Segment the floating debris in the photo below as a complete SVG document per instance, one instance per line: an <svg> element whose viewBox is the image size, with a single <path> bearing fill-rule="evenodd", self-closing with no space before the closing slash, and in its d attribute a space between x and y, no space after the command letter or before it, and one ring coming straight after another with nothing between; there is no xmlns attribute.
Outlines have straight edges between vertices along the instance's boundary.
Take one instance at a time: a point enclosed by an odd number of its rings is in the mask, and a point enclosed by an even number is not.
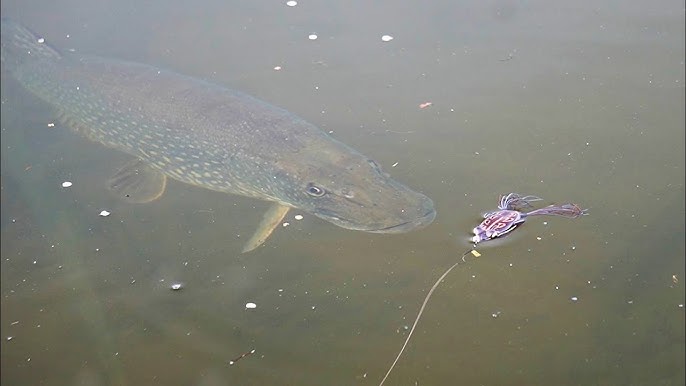
<svg viewBox="0 0 686 386"><path fill-rule="evenodd" d="M574 296L572 298L571 296L571 301L575 302L578 301L578 297Z"/></svg>
<svg viewBox="0 0 686 386"><path fill-rule="evenodd" d="M294 219L297 220L302 220L303 218L303 216L299 214L298 214L294 216Z"/></svg>
<svg viewBox="0 0 686 386"><path fill-rule="evenodd" d="M422 109L424 109L428 107L432 106L432 102L426 102L419 104L419 108Z"/></svg>
<svg viewBox="0 0 686 386"><path fill-rule="evenodd" d="M393 36L387 35L383 35L381 38L382 41L385 42L389 42L393 40L394 38Z"/></svg>
<svg viewBox="0 0 686 386"><path fill-rule="evenodd" d="M319 37L315 34L310 34L308 37L309 40L315 40Z"/></svg>
<svg viewBox="0 0 686 386"><path fill-rule="evenodd" d="M290 223L289 222L285 222L281 225L284 227L286 227L290 225Z"/></svg>
<svg viewBox="0 0 686 386"><path fill-rule="evenodd" d="M481 255L478 251L474 250L470 250L472 251L470 253L475 257L480 257Z"/></svg>
<svg viewBox="0 0 686 386"><path fill-rule="evenodd" d="M296 6L298 4L297 1L291 0L289 1L287 1L286 4L287 6L292 7Z"/></svg>
<svg viewBox="0 0 686 386"><path fill-rule="evenodd" d="M49 122L47 126L51 128L55 126L55 124L51 122L50 124Z"/></svg>
<svg viewBox="0 0 686 386"><path fill-rule="evenodd" d="M245 306L246 308L247 309L254 309L258 306L255 303L249 302L248 303L247 302Z"/></svg>
<svg viewBox="0 0 686 386"><path fill-rule="evenodd" d="M678 282L678 278L676 274L672 275L672 282L675 284L679 283Z"/></svg>
<svg viewBox="0 0 686 386"><path fill-rule="evenodd" d="M396 162L390 167L396 167L399 163L400 162Z"/></svg>
<svg viewBox="0 0 686 386"><path fill-rule="evenodd" d="M42 44L43 43L45 42L45 39L41 37L41 38L38 39L37 42Z"/></svg>
<svg viewBox="0 0 686 386"><path fill-rule="evenodd" d="M68 181L64 181L61 186L64 188L68 188L72 186L73 185L72 182Z"/></svg>
<svg viewBox="0 0 686 386"><path fill-rule="evenodd" d="M183 288L183 284L181 283L175 283L171 285L170 288L175 291L181 290Z"/></svg>
<svg viewBox="0 0 686 386"><path fill-rule="evenodd" d="M491 314L492 318L498 318L500 316L501 312L502 311L498 311L494 312Z"/></svg>
<svg viewBox="0 0 686 386"><path fill-rule="evenodd" d="M112 213L106 210L102 210L99 214L99 216L104 217L106 217L110 215Z"/></svg>
<svg viewBox="0 0 686 386"><path fill-rule="evenodd" d="M280 66L275 66L274 69L275 71L279 71L283 68Z"/></svg>
<svg viewBox="0 0 686 386"><path fill-rule="evenodd" d="M246 352L242 354L238 357L234 359L229 361L229 365L233 365L234 364L239 360L247 356L254 354L256 350L255 349L251 349L253 350Z"/></svg>

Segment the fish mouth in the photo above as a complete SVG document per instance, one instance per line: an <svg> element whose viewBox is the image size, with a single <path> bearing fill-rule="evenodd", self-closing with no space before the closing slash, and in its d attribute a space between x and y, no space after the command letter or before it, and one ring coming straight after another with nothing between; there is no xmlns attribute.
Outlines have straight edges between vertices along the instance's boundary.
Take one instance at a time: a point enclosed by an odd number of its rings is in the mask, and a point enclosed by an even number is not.
<svg viewBox="0 0 686 386"><path fill-rule="evenodd" d="M391 226L379 229L367 230L367 232L376 233L403 233L424 228L433 222L436 216L436 210L432 209L426 213L422 216L415 219Z"/></svg>
<svg viewBox="0 0 686 386"><path fill-rule="evenodd" d="M344 228L372 233L404 233L424 228L433 222L437 214L435 209L433 207L421 216L411 220L389 226L383 227L364 226L360 224L337 216L325 210L317 211L315 214L319 217Z"/></svg>

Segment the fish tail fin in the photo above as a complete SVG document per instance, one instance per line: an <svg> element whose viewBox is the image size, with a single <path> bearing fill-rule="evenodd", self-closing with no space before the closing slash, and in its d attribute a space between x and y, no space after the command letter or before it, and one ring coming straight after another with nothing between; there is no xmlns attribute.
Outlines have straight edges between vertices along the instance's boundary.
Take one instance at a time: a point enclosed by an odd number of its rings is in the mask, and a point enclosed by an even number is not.
<svg viewBox="0 0 686 386"><path fill-rule="evenodd" d="M1 47L1 54L0 58L4 69L12 72L24 63L39 60L56 60L62 57L60 53L49 45L41 38L22 25L10 19L3 18L0 23L2 40Z"/></svg>

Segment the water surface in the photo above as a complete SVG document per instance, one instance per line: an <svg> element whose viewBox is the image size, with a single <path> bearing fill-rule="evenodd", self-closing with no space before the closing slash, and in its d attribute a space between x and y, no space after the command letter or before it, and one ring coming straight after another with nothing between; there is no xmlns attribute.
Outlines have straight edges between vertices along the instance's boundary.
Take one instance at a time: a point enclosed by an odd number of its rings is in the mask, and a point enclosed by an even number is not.
<svg viewBox="0 0 686 386"><path fill-rule="evenodd" d="M682 2L575 2L519 1L402 3L392 2L303 2L292 8L281 2L207 2L182 5L159 1L41 2L3 1L1 14L28 25L57 47L152 64L236 88L294 112L376 160L397 179L433 198L439 217L429 228L403 235L382 235L344 230L310 216L298 221L291 216L263 247L246 256L239 253L267 206L264 202L212 192L172 181L162 199L147 205L123 204L105 190L105 181L128 157L77 137L56 121L56 113L2 74L1 380L3 384L86 385L182 384L187 385L323 385L378 384L397 353L423 299L435 279L468 249L467 236L485 211L496 207L499 194L513 191L541 196L548 202L574 201L592 214L579 219L532 218L502 243L480 247L481 257L453 270L435 293L407 349L387 385L479 384L484 385L555 384L683 385L684 381L684 7ZM252 349L256 352L231 365L227 362ZM108 217L97 216L104 208L113 213ZM395 38L382 43L384 33Z"/></svg>

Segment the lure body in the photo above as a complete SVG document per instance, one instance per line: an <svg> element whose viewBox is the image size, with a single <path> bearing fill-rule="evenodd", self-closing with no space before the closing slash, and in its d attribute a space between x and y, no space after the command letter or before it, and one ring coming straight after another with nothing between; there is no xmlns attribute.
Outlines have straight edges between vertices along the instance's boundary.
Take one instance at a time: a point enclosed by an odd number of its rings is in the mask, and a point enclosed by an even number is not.
<svg viewBox="0 0 686 386"><path fill-rule="evenodd" d="M524 222L528 216L541 215L552 215L573 218L586 214L586 211L573 204L553 205L527 212L523 209L532 207L531 202L543 200L535 196L522 196L516 193L510 193L500 197L500 202L498 206L499 211L488 213L484 216L484 220L476 227L473 230L474 235L471 239L475 246L480 242L490 240L504 235L512 231Z"/></svg>

